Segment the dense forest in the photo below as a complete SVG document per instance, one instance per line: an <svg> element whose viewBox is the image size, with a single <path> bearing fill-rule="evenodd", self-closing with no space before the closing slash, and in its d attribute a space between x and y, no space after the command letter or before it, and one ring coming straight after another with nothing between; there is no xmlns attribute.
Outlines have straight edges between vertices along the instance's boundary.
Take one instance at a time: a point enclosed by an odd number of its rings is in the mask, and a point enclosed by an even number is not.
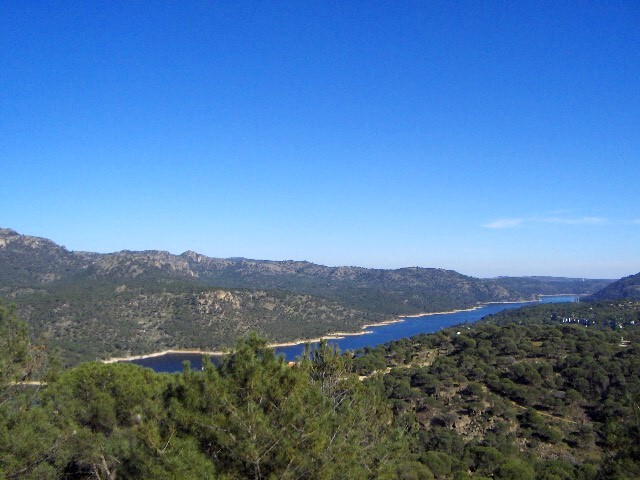
<svg viewBox="0 0 640 480"><path fill-rule="evenodd" d="M46 346L30 343L27 329L11 307L0 308L0 478L159 478L336 478L461 479L474 478L566 480L629 479L640 478L640 330L640 302L629 301L570 304L548 304L499 313L479 322L342 355L323 344L290 366L259 338L249 334L217 366L207 361L202 372L186 368L181 374L157 374L134 365L87 363L64 371Z"/></svg>

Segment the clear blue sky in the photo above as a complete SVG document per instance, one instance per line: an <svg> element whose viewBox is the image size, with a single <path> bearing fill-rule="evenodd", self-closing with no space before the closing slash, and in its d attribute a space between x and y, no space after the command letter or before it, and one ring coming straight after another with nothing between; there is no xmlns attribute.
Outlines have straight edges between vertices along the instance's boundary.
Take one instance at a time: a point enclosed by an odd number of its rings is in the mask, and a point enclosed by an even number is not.
<svg viewBox="0 0 640 480"><path fill-rule="evenodd" d="M553 275L613 278L640 272L640 7L638 2L473 2L430 1L144 2L116 1L28 2L0 1L0 226L52 239L72 250L100 251L162 249L177 253L190 249L212 256L307 260L323 264L380 267L420 266L446 268L477 276L516 275Z"/></svg>

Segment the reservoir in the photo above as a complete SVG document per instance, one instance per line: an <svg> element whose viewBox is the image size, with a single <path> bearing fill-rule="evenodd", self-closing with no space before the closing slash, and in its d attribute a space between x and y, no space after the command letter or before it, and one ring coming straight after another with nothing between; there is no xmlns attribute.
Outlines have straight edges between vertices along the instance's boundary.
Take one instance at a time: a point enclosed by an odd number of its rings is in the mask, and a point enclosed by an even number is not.
<svg viewBox="0 0 640 480"><path fill-rule="evenodd" d="M418 317L406 317L400 322L383 325L367 327L364 334L345 336L344 338L328 340L328 344L337 346L341 351L354 350L367 346L372 347L395 340L406 338L423 333L431 333L454 325L475 322L487 315L536 303L574 302L578 296L572 295L561 296L541 296L539 302L513 303L493 303L485 304L475 309L448 313L431 314ZM192 369L199 370L202 365L202 354L195 354L170 353L160 356L134 360L130 362L146 367L151 368L157 372L181 372L183 361L190 361ZM301 355L304 350L304 343L295 345L275 348L276 353L285 356L286 360L294 360Z"/></svg>

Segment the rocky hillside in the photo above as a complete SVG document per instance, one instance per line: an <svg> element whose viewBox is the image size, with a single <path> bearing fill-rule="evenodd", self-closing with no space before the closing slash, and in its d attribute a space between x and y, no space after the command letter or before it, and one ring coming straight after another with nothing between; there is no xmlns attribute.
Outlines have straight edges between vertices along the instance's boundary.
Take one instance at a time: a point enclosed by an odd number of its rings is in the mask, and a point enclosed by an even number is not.
<svg viewBox="0 0 640 480"><path fill-rule="evenodd" d="M47 239L23 235L8 229L0 229L0 296L16 303L21 314L32 325L34 333L50 335L68 353L76 358L158 350L165 347L216 348L231 344L235 337L253 328L272 340L289 340L299 337L311 337L339 330L355 330L364 324L401 315L469 307L482 302L534 299L536 294L568 293L576 286L567 279L508 278L482 279L466 276L451 270L415 267L389 270L354 267L328 267L302 261L273 261L213 258L189 251L177 256L165 251L124 251L113 253L72 252ZM602 287L603 281L578 282L582 289ZM210 308L202 307L213 298Z"/></svg>
<svg viewBox="0 0 640 480"><path fill-rule="evenodd" d="M466 276L451 270L412 267L392 270L370 269L359 267L329 267L301 261L285 261L279 262L242 259L220 259L208 257L187 251L182 257L189 259L193 269L204 283L226 287L263 288L291 291L320 296L341 302L354 307L386 313L391 315L424 312L469 306L478 302L515 300L521 297L519 293L511 291L493 282Z"/></svg>
<svg viewBox="0 0 640 480"><path fill-rule="evenodd" d="M253 330L273 342L319 336L331 332L355 329L362 325L386 319L383 315L348 308L338 303L316 297L285 292L253 290L226 290L176 283L168 284L134 283L116 285L108 282L91 282L81 287L77 285L54 288L46 292L14 297L20 316L29 323L36 336L44 335L62 350L67 364L99 358L147 353L167 349L196 349L217 350L233 345L236 339Z"/></svg>
<svg viewBox="0 0 640 480"><path fill-rule="evenodd" d="M39 287L81 273L89 264L79 256L47 239L23 235L9 229L0 229L0 292L11 292L21 288Z"/></svg>
<svg viewBox="0 0 640 480"><path fill-rule="evenodd" d="M640 273L619 279L591 295L586 299L589 300L623 299L636 300L640 300Z"/></svg>
<svg viewBox="0 0 640 480"><path fill-rule="evenodd" d="M606 285L610 281L541 277L502 277L495 279L482 279L466 276L451 270L413 267L389 270L357 267L329 267L302 261L271 261L237 258L229 259L213 258L190 251L177 255L161 251L124 251L107 254L84 252L71 252L47 239L22 235L3 228L0 232L0 291L13 296L22 288L35 289L63 283L85 282L94 280L129 281L187 282L205 286L279 290L324 297L350 306L388 314L408 314L469 306L481 302L532 299L539 294L575 293L583 294L592 293Z"/></svg>

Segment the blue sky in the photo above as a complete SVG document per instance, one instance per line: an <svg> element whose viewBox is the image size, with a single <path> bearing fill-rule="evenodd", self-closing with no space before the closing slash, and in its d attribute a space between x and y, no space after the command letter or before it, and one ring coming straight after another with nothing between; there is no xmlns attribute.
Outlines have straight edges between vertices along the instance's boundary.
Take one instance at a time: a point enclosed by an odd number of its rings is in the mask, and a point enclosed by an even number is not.
<svg viewBox="0 0 640 480"><path fill-rule="evenodd" d="M0 226L52 239L72 250L101 251L161 249L177 253L190 249L212 256L307 260L323 264L380 267L420 266L446 268L477 276L546 275L613 278L640 272L640 8L636 2L224 2L17 2L0 1Z"/></svg>

